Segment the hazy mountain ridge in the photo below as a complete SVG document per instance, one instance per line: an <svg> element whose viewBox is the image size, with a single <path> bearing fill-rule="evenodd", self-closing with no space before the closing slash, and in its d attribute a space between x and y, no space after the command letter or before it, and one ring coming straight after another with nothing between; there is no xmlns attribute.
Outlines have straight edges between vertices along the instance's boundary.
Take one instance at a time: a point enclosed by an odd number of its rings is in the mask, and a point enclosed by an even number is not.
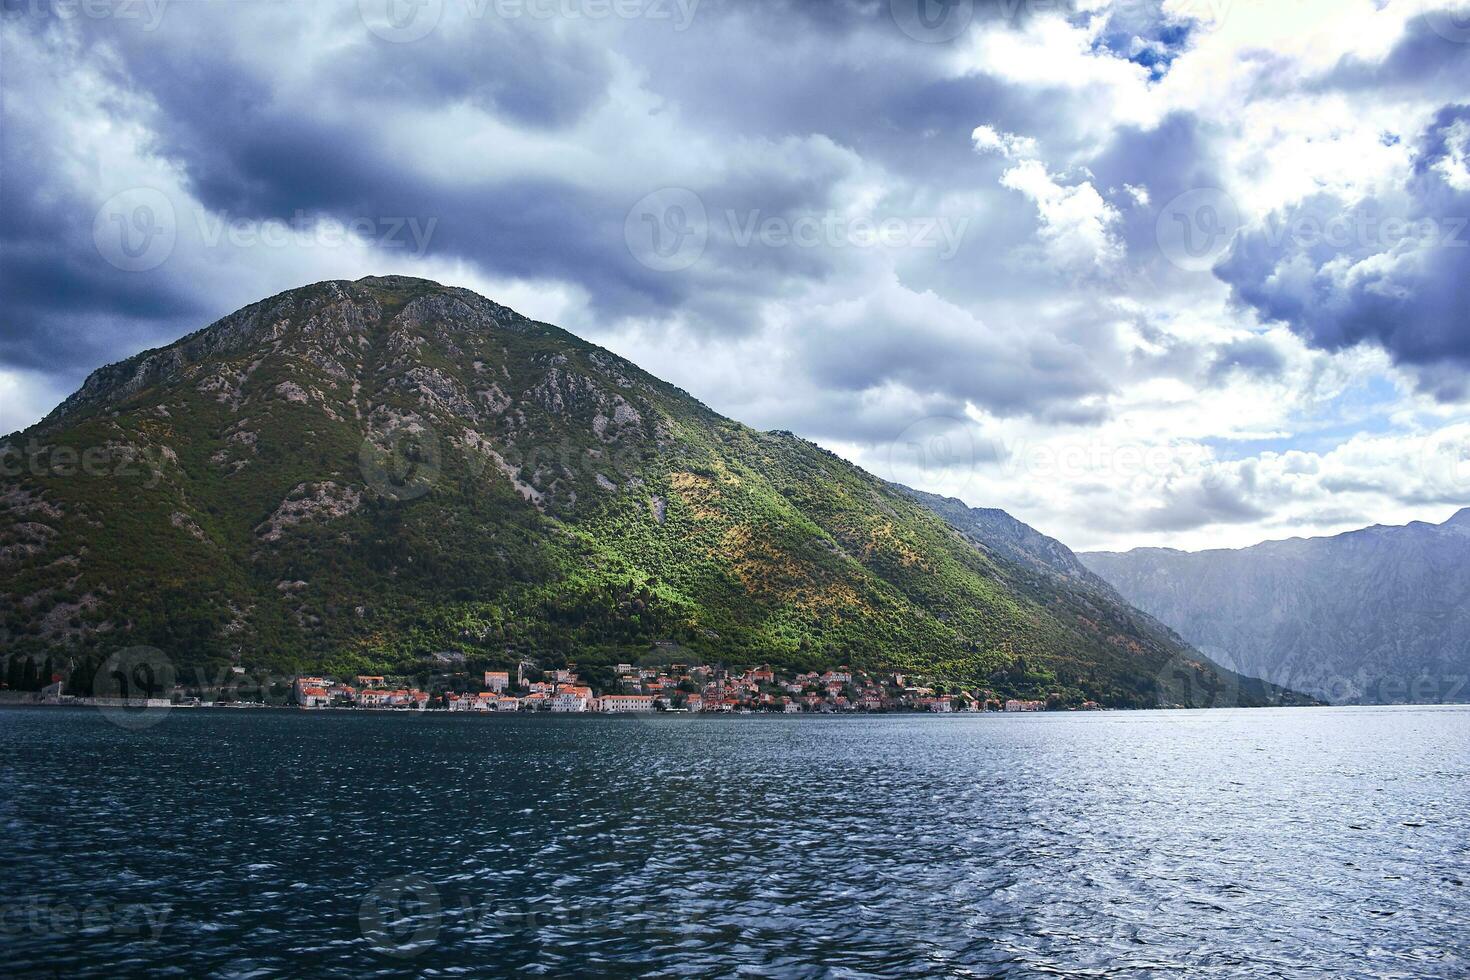
<svg viewBox="0 0 1470 980"><path fill-rule="evenodd" d="M525 657L614 663L660 644L680 644L691 658L819 666L851 662L993 683L998 690L1139 705L1159 703L1158 681L1180 657L1213 688L1220 675L1194 652L1105 614L999 549L981 549L903 492L790 433L760 433L732 421L609 352L467 291L394 276L314 284L255 303L174 344L99 370L40 425L9 440L26 462L0 485L0 561L8 583L0 597L0 640L10 652L58 652L93 663L116 647L146 643L180 662L350 671L391 667L445 649L491 664ZM1270 693L1245 686L1247 704Z"/></svg>
<svg viewBox="0 0 1470 980"><path fill-rule="evenodd" d="M1087 566L1114 584L1129 601L1162 620L1212 657L1239 670L1335 700L1373 702L1470 700L1470 507L1439 525L1417 522L1400 527L1376 526L1335 536L1266 542L1249 548L1192 553L1155 548L1119 553L1084 553L1080 557Z"/></svg>
<svg viewBox="0 0 1470 980"><path fill-rule="evenodd" d="M958 498L946 497L906 487L900 488L948 521L963 533L1015 562L1046 570L1066 579L1073 579L1098 591L1116 594L1112 586L1087 568L1065 544L1040 532L1001 509L971 507Z"/></svg>
<svg viewBox="0 0 1470 980"><path fill-rule="evenodd" d="M1208 686L1210 682L1196 675L1192 666L1201 654L1170 628L1131 604L1108 582L1088 569L1069 547L997 508L971 508L961 500L901 487L903 491L939 515L975 545L1029 572L1036 591L1057 613L1095 621L1114 634L1146 638L1156 649L1169 650L1171 683ZM1296 699L1288 693L1273 691L1250 675L1232 681L1229 689L1212 689L1218 707L1237 699L1245 703L1263 701L1294 703Z"/></svg>

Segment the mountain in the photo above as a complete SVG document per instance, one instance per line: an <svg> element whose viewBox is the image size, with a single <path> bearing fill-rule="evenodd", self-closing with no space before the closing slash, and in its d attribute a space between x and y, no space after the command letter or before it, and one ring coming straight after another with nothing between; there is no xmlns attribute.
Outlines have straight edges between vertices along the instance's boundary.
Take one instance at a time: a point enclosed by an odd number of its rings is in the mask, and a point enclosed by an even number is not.
<svg viewBox="0 0 1470 980"><path fill-rule="evenodd" d="M1111 602L1121 601L1113 587L1089 570L1065 544L1038 531L1001 509L989 508L973 508L960 500L899 486L898 488L944 519L973 542L998 554L1012 562L1050 575L1087 591L1106 595Z"/></svg>
<svg viewBox="0 0 1470 980"><path fill-rule="evenodd" d="M1223 705L1235 702L1293 704L1310 701L1247 676L1229 678L1230 688L1209 688L1213 681L1195 673L1193 665L1206 659L1170 628L1130 604L1111 584L1090 570L1065 544L1040 532L998 508L972 508L960 500L893 485L950 524L974 546L1021 571L1021 581L1028 593L1060 619L1091 623L1109 635L1130 638L1130 642L1144 645L1155 656L1163 655L1167 702L1204 700ZM1180 685L1202 688L1198 698L1179 697Z"/></svg>
<svg viewBox="0 0 1470 980"><path fill-rule="evenodd" d="M1188 640L1221 662L1332 701L1376 703L1470 701L1470 511L1469 507L1439 526L1418 521L1402 527L1376 526L1331 537L1266 542L1249 548L1188 553L1164 549L1140 549L1124 553L1086 553L1080 557L1088 567L1114 584L1127 599L1179 631Z"/></svg>
<svg viewBox="0 0 1470 980"><path fill-rule="evenodd" d="M851 663L992 686L1000 693L1133 705L1269 700L1272 696L1119 614L1057 592L1055 581L1000 550L978 547L905 493L789 432L758 432L718 415L688 395L605 350L466 291L412 278L374 278L313 284L256 303L168 346L99 370L40 424L7 440L0 492L0 641L10 653L70 658L80 678L120 647L154 646L182 670L379 671L463 659L469 666L574 660L589 670L659 650L682 658L814 667Z"/></svg>

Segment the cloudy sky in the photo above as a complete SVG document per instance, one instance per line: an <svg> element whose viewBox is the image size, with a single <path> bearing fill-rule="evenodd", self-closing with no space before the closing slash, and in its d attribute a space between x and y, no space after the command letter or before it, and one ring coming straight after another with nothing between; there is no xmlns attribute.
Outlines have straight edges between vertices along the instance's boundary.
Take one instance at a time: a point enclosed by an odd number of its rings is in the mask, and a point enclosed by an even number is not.
<svg viewBox="0 0 1470 980"><path fill-rule="evenodd" d="M33 424L97 366L167 342L255 299L311 281L400 272L462 285L608 346L744 423L800 433L887 477L1008 511L1080 549L1164 545L1193 549L1448 516L1470 499L1470 9L1449 0L787 0L3 0L0 92L0 432Z"/></svg>

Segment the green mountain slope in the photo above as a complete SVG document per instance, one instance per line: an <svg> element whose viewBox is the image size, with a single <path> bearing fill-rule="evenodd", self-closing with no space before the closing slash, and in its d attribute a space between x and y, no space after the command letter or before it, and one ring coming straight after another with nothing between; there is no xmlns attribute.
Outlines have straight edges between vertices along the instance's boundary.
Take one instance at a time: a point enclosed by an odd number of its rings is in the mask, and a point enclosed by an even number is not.
<svg viewBox="0 0 1470 980"><path fill-rule="evenodd" d="M1000 509L972 508L961 501L900 486L899 488L949 523L977 547L1015 565L1022 573L1017 586L1059 619L1094 623L1110 636L1127 638L1127 643L1113 647L1111 664L1100 665L1103 670L1126 671L1128 660L1139 652L1152 663L1164 659L1159 697L1164 703L1265 704L1307 704L1313 700L1249 676L1233 676L1204 658L1172 629L1131 605L1104 579L1090 571L1064 543L1045 535Z"/></svg>
<svg viewBox="0 0 1470 980"><path fill-rule="evenodd" d="M254 304L168 347L101 369L39 426L8 439L0 495L0 640L11 653L52 653L89 665L124 645L154 645L180 666L240 664L282 670L389 670L444 650L487 664L513 664L523 656L598 665L636 657L656 644L678 644L687 658L816 667L841 663L915 670L1022 694L1050 690L1118 705L1158 703L1158 680L1178 651L1054 600L1052 587L1021 565L979 548L903 492L790 433L761 433L729 420L609 352L466 291L411 278L312 284Z"/></svg>

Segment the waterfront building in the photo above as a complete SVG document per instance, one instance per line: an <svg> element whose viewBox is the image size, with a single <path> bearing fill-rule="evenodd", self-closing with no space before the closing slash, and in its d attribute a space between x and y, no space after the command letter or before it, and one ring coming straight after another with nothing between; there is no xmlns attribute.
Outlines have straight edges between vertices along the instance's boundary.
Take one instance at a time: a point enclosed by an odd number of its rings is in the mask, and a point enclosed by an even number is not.
<svg viewBox="0 0 1470 980"><path fill-rule="evenodd" d="M611 713L644 712L655 710L653 695L628 694L618 693L604 695L598 699L598 710Z"/></svg>
<svg viewBox="0 0 1470 980"><path fill-rule="evenodd" d="M578 713L588 711L593 695L590 687L578 686L564 686L551 701L551 710L555 712L571 712Z"/></svg>

